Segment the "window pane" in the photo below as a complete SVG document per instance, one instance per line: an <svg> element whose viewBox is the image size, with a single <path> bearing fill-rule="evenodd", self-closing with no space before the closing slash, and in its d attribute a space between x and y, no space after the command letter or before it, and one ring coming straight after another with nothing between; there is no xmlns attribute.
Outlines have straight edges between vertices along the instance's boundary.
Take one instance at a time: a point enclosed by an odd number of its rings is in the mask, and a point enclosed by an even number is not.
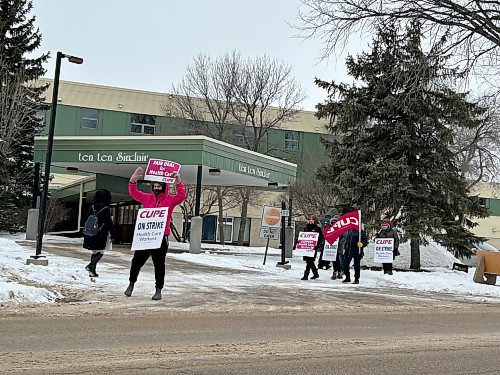
<svg viewBox="0 0 500 375"><path fill-rule="evenodd" d="M144 134L148 134L153 135L155 134L155 127L153 126L146 126L145 124L144 129Z"/></svg>
<svg viewBox="0 0 500 375"><path fill-rule="evenodd" d="M286 131L285 136L285 150L290 151L295 151L299 149L299 132L293 131Z"/></svg>
<svg viewBox="0 0 500 375"><path fill-rule="evenodd" d="M97 120L89 118L82 118L81 121L81 128L90 129L97 129Z"/></svg>
<svg viewBox="0 0 500 375"><path fill-rule="evenodd" d="M138 134L142 133L142 125L139 125L131 124L131 132L134 133L140 133Z"/></svg>
<svg viewBox="0 0 500 375"><path fill-rule="evenodd" d="M298 141L299 139L299 132L293 131L286 131L285 136L285 140L293 140Z"/></svg>
<svg viewBox="0 0 500 375"><path fill-rule="evenodd" d="M96 109L86 108L82 108L81 111L81 128L92 129L97 129L98 127L98 123L99 111Z"/></svg>
<svg viewBox="0 0 500 375"><path fill-rule="evenodd" d="M140 124L155 125L155 116L150 115L138 114L131 114L131 122L133 123Z"/></svg>

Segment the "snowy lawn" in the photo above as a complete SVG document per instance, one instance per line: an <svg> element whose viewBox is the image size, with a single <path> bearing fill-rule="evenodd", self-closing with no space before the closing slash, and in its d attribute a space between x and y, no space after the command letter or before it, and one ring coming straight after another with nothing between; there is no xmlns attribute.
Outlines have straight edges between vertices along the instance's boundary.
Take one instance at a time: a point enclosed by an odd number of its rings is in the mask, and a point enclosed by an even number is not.
<svg viewBox="0 0 500 375"><path fill-rule="evenodd" d="M253 284L257 299L259 289L270 286L288 289L293 288L300 292L324 290L346 293L352 291L369 290L373 292L395 288L421 292L441 293L491 302L500 302L500 285L493 286L477 284L472 281L474 269L469 269L469 273L451 270L452 263L458 261L441 246L432 243L421 248L421 265L427 272L396 272L391 277L379 271L361 270L361 284L357 286L330 280L331 271L320 271L320 279L305 281L300 281L305 265L300 256L289 259L293 269L287 271L275 266L281 252L277 249L269 249L267 263L263 266L264 248L255 248L204 244L204 250L201 254L179 253L169 253L167 259L172 258L194 265L207 266L200 271L180 270L171 271L167 281L173 293L183 293L192 286L199 288L200 284L208 290L212 289L238 291ZM132 255L112 251L107 253L98 266L99 279L90 279L84 269L88 261L74 258L49 254L49 266L26 265L26 259L34 253L14 241L24 239L24 234L0 234L0 304L49 303L64 300L79 291L91 289L98 293L117 296L121 295L128 282L129 263ZM151 272L143 272L140 276L141 285L136 285L137 290L148 293L155 279ZM77 248L83 240L45 235L44 240L51 244L74 244ZM396 258L395 267L405 269L409 264L409 243L400 247L401 256ZM373 249L369 246L366 250L362 265L370 266L381 265L373 263ZM173 242L170 248L187 250L188 244ZM112 261L117 258L127 261L126 265L119 265Z"/></svg>

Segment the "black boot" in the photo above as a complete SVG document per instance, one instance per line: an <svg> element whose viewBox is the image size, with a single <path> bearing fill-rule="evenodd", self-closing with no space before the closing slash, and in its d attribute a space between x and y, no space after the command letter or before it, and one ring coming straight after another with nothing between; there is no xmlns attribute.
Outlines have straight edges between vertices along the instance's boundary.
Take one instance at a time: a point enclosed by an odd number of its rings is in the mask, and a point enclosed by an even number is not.
<svg viewBox="0 0 500 375"><path fill-rule="evenodd" d="M127 297L131 297L134 287L134 283L131 282L124 293Z"/></svg>
<svg viewBox="0 0 500 375"><path fill-rule="evenodd" d="M152 297L152 300L160 300L162 299L161 290L162 289L156 288L156 292L155 293Z"/></svg>

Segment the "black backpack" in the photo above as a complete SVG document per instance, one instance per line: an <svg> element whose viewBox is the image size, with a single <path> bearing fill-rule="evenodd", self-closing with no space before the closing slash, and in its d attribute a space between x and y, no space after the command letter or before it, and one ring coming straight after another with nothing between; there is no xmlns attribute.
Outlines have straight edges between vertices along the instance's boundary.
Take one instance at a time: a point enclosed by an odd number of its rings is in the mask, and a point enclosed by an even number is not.
<svg viewBox="0 0 500 375"><path fill-rule="evenodd" d="M97 215L107 207L104 207L96 213L95 209L93 205L92 208L93 213L90 214L87 219L84 225L83 233L84 235L92 237L97 235L102 228L103 228L104 224L99 227L98 221L98 217Z"/></svg>

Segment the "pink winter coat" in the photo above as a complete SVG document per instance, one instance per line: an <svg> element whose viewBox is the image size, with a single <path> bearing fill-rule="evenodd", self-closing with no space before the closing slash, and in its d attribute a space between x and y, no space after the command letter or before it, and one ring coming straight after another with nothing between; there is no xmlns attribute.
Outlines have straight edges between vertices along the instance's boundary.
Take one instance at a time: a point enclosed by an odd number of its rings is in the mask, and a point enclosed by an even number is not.
<svg viewBox="0 0 500 375"><path fill-rule="evenodd" d="M167 207L169 208L167 216L166 226L165 231L165 235L170 235L170 224L172 213L176 205L180 204L186 197L186 190L181 180L176 186L177 191L176 195L171 195L167 193L160 193L157 198L153 192L149 193L145 193L137 189L137 183L129 183L129 195L134 199L142 204L144 208Z"/></svg>

